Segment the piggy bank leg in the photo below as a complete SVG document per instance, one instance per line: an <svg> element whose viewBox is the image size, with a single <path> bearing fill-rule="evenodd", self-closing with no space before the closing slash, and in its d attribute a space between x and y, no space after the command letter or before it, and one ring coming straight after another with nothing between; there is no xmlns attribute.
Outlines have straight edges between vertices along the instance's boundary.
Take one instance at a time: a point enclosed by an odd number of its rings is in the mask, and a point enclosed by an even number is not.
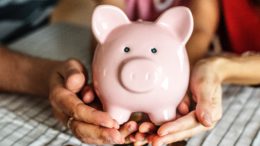
<svg viewBox="0 0 260 146"><path fill-rule="evenodd" d="M131 112L129 110L119 107L111 106L107 108L107 112L111 115L111 117L117 121L120 125L126 122L130 118Z"/></svg>
<svg viewBox="0 0 260 146"><path fill-rule="evenodd" d="M156 111L156 109L152 112L151 112L148 114L150 119L154 124L159 125L160 125L166 122L174 119L176 115L176 108L172 107L168 107L170 108L157 109Z"/></svg>

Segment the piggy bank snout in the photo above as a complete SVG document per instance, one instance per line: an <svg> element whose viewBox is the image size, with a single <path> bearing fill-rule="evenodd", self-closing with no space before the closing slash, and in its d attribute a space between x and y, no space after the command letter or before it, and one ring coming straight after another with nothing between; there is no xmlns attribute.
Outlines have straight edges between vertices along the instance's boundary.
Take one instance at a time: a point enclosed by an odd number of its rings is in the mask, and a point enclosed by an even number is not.
<svg viewBox="0 0 260 146"><path fill-rule="evenodd" d="M156 63L148 59L133 59L128 61L127 61L122 65L120 75L120 79L122 84L127 90L138 93L147 92L151 90L156 86L158 81L160 80L160 76L159 67Z"/></svg>

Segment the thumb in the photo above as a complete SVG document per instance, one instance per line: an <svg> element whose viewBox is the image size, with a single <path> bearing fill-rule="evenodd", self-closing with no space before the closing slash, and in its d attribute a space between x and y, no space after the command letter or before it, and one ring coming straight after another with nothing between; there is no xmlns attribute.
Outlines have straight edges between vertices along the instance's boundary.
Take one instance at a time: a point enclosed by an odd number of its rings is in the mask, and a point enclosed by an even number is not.
<svg viewBox="0 0 260 146"><path fill-rule="evenodd" d="M203 104L201 103L197 105L195 112L197 118L200 123L205 126L208 127L212 126L213 124L212 116L213 116L211 111L207 110L211 107L210 106L209 104L204 104L206 103Z"/></svg>
<svg viewBox="0 0 260 146"><path fill-rule="evenodd" d="M70 60L66 63L63 74L64 72L65 87L69 90L75 93L79 92L83 87L85 84L86 79L85 74L85 70L83 66L79 61L75 60Z"/></svg>
<svg viewBox="0 0 260 146"><path fill-rule="evenodd" d="M95 96L93 89L89 86L85 86L81 92L81 94L83 102L87 104L92 102L94 100Z"/></svg>
<svg viewBox="0 0 260 146"><path fill-rule="evenodd" d="M218 86L210 86L210 88L202 88L194 91L197 92L193 94L195 97L197 101L197 104L195 112L197 118L199 122L203 125L207 127L209 127L213 126L213 124L221 118L222 110L221 99L222 90L221 92L221 87L220 85ZM199 90L201 91L198 91Z"/></svg>

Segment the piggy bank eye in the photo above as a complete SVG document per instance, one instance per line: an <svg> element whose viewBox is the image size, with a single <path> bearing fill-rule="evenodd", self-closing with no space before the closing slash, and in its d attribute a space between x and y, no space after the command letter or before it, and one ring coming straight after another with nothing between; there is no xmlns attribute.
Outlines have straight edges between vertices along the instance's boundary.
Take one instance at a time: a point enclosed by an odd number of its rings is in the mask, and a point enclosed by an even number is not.
<svg viewBox="0 0 260 146"><path fill-rule="evenodd" d="M125 47L124 50L125 54L126 53L130 52L130 48L129 47Z"/></svg>
<svg viewBox="0 0 260 146"><path fill-rule="evenodd" d="M151 51L154 55L155 54L157 53L157 49L156 48L152 48Z"/></svg>

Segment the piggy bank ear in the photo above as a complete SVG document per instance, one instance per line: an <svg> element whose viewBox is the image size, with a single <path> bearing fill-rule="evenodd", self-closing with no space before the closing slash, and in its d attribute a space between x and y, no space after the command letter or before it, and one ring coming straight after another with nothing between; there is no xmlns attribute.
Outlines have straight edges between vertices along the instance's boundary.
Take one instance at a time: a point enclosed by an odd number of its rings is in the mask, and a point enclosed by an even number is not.
<svg viewBox="0 0 260 146"><path fill-rule="evenodd" d="M128 18L122 10L114 6L108 5L100 5L102 6L98 6L94 11L92 18L92 30L96 38L99 42L99 43L103 43L110 32L117 27L122 25L130 23L130 22Z"/></svg>
<svg viewBox="0 0 260 146"><path fill-rule="evenodd" d="M170 9L165 12L157 19L156 23L164 27L165 27L175 35L176 35L180 42L185 45L189 39L192 33L193 29L193 18L191 12L188 8L184 7L176 7Z"/></svg>

